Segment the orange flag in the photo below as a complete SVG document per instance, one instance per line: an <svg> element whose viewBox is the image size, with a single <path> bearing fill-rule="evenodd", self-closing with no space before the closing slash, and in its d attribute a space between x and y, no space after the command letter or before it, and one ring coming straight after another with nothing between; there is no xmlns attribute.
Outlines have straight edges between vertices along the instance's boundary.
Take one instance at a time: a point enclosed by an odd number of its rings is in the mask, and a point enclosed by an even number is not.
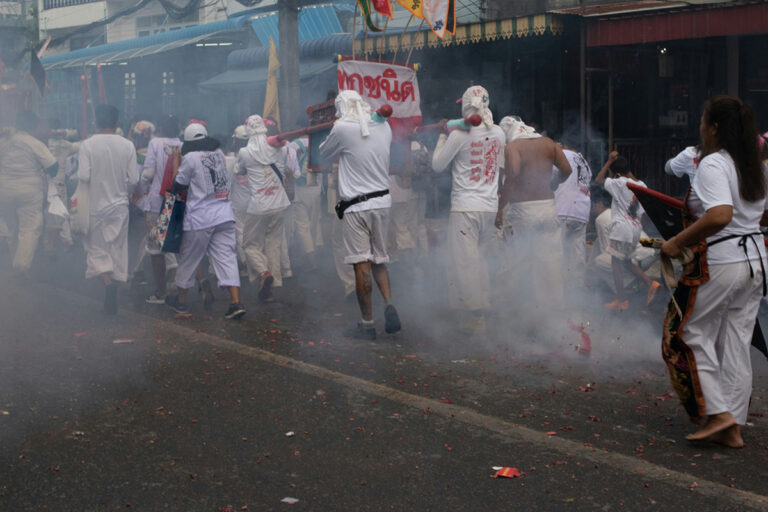
<svg viewBox="0 0 768 512"><path fill-rule="evenodd" d="M398 3L407 10L411 12L415 17L419 18L423 18L422 0L397 0Z"/></svg>

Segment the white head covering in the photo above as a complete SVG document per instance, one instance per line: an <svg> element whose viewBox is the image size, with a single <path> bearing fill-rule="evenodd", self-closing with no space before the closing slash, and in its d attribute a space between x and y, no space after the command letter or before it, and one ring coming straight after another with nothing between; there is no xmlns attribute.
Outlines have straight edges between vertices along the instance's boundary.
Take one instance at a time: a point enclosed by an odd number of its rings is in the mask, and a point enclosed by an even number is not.
<svg viewBox="0 0 768 512"><path fill-rule="evenodd" d="M541 134L537 133L535 129L527 125L517 116L506 116L500 121L499 125L505 133L507 142L509 142L520 139L532 139L541 137Z"/></svg>
<svg viewBox="0 0 768 512"><path fill-rule="evenodd" d="M247 118L245 124L245 131L248 138L248 143L245 149L248 150L253 159L263 165L268 165L276 163L281 153L281 149L270 146L267 142L267 127L262 117L255 114Z"/></svg>
<svg viewBox="0 0 768 512"><path fill-rule="evenodd" d="M246 129L245 125L240 125L235 128L235 129L232 136L233 138L242 140L246 140L249 138Z"/></svg>
<svg viewBox="0 0 768 512"><path fill-rule="evenodd" d="M351 90L343 90L336 96L335 103L337 116L341 121L359 122L361 129L361 133L363 137L367 137L370 133L368 125L371 123L371 107L361 97L358 92Z"/></svg>
<svg viewBox="0 0 768 512"><path fill-rule="evenodd" d="M462 109L462 117L466 118L471 115L477 113L482 117L484 125L488 128L494 126L492 113L489 107L489 95L486 89L481 86L472 86L465 91L461 99Z"/></svg>
<svg viewBox="0 0 768 512"><path fill-rule="evenodd" d="M208 136L206 128L202 124L196 123L190 123L185 129L183 135L185 142L190 141L199 140L207 137Z"/></svg>
<svg viewBox="0 0 768 512"><path fill-rule="evenodd" d="M133 128L133 133L151 138L155 132L155 125L150 122L145 120L141 120L136 123Z"/></svg>

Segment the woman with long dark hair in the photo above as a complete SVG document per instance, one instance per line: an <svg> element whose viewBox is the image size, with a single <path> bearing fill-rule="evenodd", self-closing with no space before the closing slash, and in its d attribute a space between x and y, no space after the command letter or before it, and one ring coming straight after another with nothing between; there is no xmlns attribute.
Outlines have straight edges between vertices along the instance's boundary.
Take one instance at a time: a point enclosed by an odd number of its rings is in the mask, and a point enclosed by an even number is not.
<svg viewBox="0 0 768 512"><path fill-rule="evenodd" d="M768 182L765 169L758 155L757 132L752 109L736 97L714 96L705 103L700 125L703 158L693 179L686 205L690 217L684 230L664 243L661 249L664 254L676 258L685 247L693 250L694 260L685 266L675 297L682 310L681 316L671 304L664 326L663 352L676 391L692 420L704 423L700 430L686 437L692 441L712 441L736 448L744 446L740 427L746 423L752 384L750 349L760 299L765 293L765 248L759 227L768 203L766 197Z"/></svg>

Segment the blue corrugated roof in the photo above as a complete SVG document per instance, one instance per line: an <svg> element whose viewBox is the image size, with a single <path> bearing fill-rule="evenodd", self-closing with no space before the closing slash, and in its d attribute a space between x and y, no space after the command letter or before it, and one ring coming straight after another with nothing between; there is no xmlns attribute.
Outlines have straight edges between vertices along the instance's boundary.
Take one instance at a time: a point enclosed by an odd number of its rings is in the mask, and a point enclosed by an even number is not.
<svg viewBox="0 0 768 512"><path fill-rule="evenodd" d="M249 20L245 17L236 17L214 22L165 32L137 38L85 48L44 58L40 60L45 67L61 62L95 57L130 50L162 45L185 40L193 39L218 32L233 31L241 30Z"/></svg>
<svg viewBox="0 0 768 512"><path fill-rule="evenodd" d="M299 42L322 38L343 32L341 25L333 5L323 5L302 8L299 12L298 22L299 26ZM275 12L252 18L251 23L254 31L263 46L268 47L270 35L278 46L279 42L278 14Z"/></svg>
<svg viewBox="0 0 768 512"><path fill-rule="evenodd" d="M350 54L352 47L352 39L350 34L341 34L300 42L299 47L299 54L300 60L308 59L325 58L330 62L335 54ZM269 51L267 47L258 47L231 51L227 59L227 68L232 69L239 69L260 67L268 65Z"/></svg>

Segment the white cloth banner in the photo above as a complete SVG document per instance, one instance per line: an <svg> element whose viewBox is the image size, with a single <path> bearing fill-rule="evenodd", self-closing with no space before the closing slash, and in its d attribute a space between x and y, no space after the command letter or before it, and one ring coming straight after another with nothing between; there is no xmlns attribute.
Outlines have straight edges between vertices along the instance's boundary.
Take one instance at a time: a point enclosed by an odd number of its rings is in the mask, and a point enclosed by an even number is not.
<svg viewBox="0 0 768 512"><path fill-rule="evenodd" d="M424 0L422 6L424 18L438 37L443 38L448 27L446 26L450 4L450 0Z"/></svg>
<svg viewBox="0 0 768 512"><path fill-rule="evenodd" d="M371 106L374 111L384 104L390 104L393 109L392 118L411 118L418 117L420 122L421 113L420 106L420 96L416 72L409 67L373 62L347 60L339 62L337 71L339 90L356 90L365 101Z"/></svg>

